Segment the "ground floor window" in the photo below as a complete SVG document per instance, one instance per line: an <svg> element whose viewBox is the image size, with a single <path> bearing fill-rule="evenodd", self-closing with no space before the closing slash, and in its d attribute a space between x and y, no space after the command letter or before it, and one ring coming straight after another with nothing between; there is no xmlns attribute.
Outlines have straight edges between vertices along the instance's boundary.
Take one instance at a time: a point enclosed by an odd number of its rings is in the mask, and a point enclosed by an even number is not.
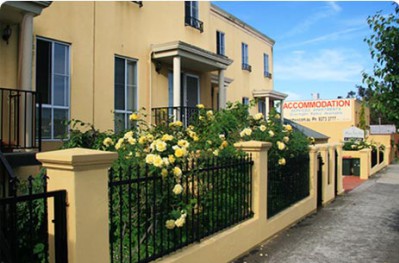
<svg viewBox="0 0 399 263"><path fill-rule="evenodd" d="M114 114L114 124L115 132L119 132L131 127L129 117L132 112L136 111L138 103L137 100L137 61L132 59L128 59L120 57L115 57L114 85L115 89L114 90Z"/></svg>
<svg viewBox="0 0 399 263"><path fill-rule="evenodd" d="M41 127L43 139L56 139L65 137L68 131L67 122L69 120L70 108L70 46L67 44L52 40L38 38L36 42L36 90L41 94L42 108L42 123Z"/></svg>

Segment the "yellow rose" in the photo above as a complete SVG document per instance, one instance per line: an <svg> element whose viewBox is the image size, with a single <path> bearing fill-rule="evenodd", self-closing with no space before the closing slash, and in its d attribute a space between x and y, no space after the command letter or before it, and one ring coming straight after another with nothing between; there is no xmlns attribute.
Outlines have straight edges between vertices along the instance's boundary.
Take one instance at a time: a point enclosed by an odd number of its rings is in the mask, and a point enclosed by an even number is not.
<svg viewBox="0 0 399 263"><path fill-rule="evenodd" d="M103 144L104 146L108 147L114 144L113 140L110 138L108 137L104 139Z"/></svg>
<svg viewBox="0 0 399 263"><path fill-rule="evenodd" d="M176 227L182 227L185 223L185 217L181 217L175 221L175 223Z"/></svg>
<svg viewBox="0 0 399 263"><path fill-rule="evenodd" d="M137 113L132 113L129 117L129 118L131 121L135 121L139 119L139 117Z"/></svg>
<svg viewBox="0 0 399 263"><path fill-rule="evenodd" d="M223 141L221 145L220 144L220 149L223 149L227 147L228 146L228 142L227 141Z"/></svg>
<svg viewBox="0 0 399 263"><path fill-rule="evenodd" d="M269 132L268 132L270 137L274 137L274 132L270 130Z"/></svg>
<svg viewBox="0 0 399 263"><path fill-rule="evenodd" d="M145 136L141 136L139 139L139 144L145 144L147 142L147 138Z"/></svg>
<svg viewBox="0 0 399 263"><path fill-rule="evenodd" d="M124 140L123 138L120 138L115 146L115 149L118 150L122 147Z"/></svg>
<svg viewBox="0 0 399 263"><path fill-rule="evenodd" d="M179 140L178 143L179 146L182 147L187 148L189 146L189 142L188 144L187 140Z"/></svg>
<svg viewBox="0 0 399 263"><path fill-rule="evenodd" d="M153 164L155 159L155 155L153 154L149 154L145 157L147 158L145 159L147 164Z"/></svg>
<svg viewBox="0 0 399 263"><path fill-rule="evenodd" d="M279 150L284 150L286 147L284 143L279 141L276 142L278 143L276 143L278 147Z"/></svg>
<svg viewBox="0 0 399 263"><path fill-rule="evenodd" d="M152 142L154 140L154 136L151 134L147 134L146 137L149 142Z"/></svg>
<svg viewBox="0 0 399 263"><path fill-rule="evenodd" d="M127 139L133 136L133 131L130 131L125 133L123 138L126 139Z"/></svg>
<svg viewBox="0 0 399 263"><path fill-rule="evenodd" d="M167 146L167 144L163 141L158 140L156 143L156 150L160 152L162 152L166 150Z"/></svg>
<svg viewBox="0 0 399 263"><path fill-rule="evenodd" d="M167 229L171 229L170 230L175 228L175 220L174 220L170 219L172 220L167 220L165 224L165 226Z"/></svg>
<svg viewBox="0 0 399 263"><path fill-rule="evenodd" d="M132 137L129 137L128 139L128 143L132 145L136 144L136 139Z"/></svg>
<svg viewBox="0 0 399 263"><path fill-rule="evenodd" d="M291 125L288 124L284 126L284 129L289 132L291 132L293 129Z"/></svg>
<svg viewBox="0 0 399 263"><path fill-rule="evenodd" d="M253 116L254 120L259 120L263 118L263 114L262 113L258 113Z"/></svg>
<svg viewBox="0 0 399 263"><path fill-rule="evenodd" d="M165 178L166 178L168 174L168 170L164 168L163 168L161 172L162 177Z"/></svg>
<svg viewBox="0 0 399 263"><path fill-rule="evenodd" d="M169 141L173 140L173 136L168 134L166 134L162 136L161 140L164 141Z"/></svg>
<svg viewBox="0 0 399 263"><path fill-rule="evenodd" d="M179 195L183 192L183 188L181 184L176 184L173 189L174 190L172 190L175 195Z"/></svg>
<svg viewBox="0 0 399 263"><path fill-rule="evenodd" d="M284 142L287 143L289 142L289 137L287 136L286 135L283 139Z"/></svg>
<svg viewBox="0 0 399 263"><path fill-rule="evenodd" d="M156 154L153 161L153 165L156 167L161 167L163 165L163 161L161 156L157 155Z"/></svg>
<svg viewBox="0 0 399 263"><path fill-rule="evenodd" d="M195 106L199 109L203 109L204 107L204 105L202 104L198 104Z"/></svg>
<svg viewBox="0 0 399 263"><path fill-rule="evenodd" d="M175 161L175 157L173 155L169 155L168 158L169 161L172 165Z"/></svg>
<svg viewBox="0 0 399 263"><path fill-rule="evenodd" d="M263 132L266 131L266 126L264 125L260 125L259 129Z"/></svg>
<svg viewBox="0 0 399 263"><path fill-rule="evenodd" d="M217 149L213 151L213 155L216 156L220 155L219 154L219 150Z"/></svg>
<svg viewBox="0 0 399 263"><path fill-rule="evenodd" d="M281 158L278 160L278 164L281 166L283 166L287 163L286 162L285 158Z"/></svg>
<svg viewBox="0 0 399 263"><path fill-rule="evenodd" d="M183 150L180 148L176 148L174 154L175 156L179 158L183 156L184 154Z"/></svg>
<svg viewBox="0 0 399 263"><path fill-rule="evenodd" d="M178 178L180 178L182 175L182 170L178 167L174 167L173 170L173 174Z"/></svg>

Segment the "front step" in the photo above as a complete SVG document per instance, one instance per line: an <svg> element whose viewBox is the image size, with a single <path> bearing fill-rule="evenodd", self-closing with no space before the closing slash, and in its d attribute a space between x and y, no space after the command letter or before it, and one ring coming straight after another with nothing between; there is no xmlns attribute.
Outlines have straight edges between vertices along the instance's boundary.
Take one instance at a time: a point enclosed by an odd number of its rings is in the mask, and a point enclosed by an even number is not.
<svg viewBox="0 0 399 263"><path fill-rule="evenodd" d="M18 168L16 167L26 166L41 165L41 164L36 158L36 152L15 152L11 153L3 153L4 156L9 163L12 168Z"/></svg>

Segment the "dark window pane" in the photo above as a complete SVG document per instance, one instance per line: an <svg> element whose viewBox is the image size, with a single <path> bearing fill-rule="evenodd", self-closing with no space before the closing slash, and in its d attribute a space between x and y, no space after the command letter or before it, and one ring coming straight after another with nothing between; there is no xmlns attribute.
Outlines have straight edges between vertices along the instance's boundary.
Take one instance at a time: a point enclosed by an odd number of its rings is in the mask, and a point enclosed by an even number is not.
<svg viewBox="0 0 399 263"><path fill-rule="evenodd" d="M36 90L41 93L42 103L47 104L51 104L51 44L50 42L38 39L36 49Z"/></svg>
<svg viewBox="0 0 399 263"><path fill-rule="evenodd" d="M52 138L63 138L67 135L68 131L67 128L68 114L68 110L66 109L54 109L54 137Z"/></svg>
<svg viewBox="0 0 399 263"><path fill-rule="evenodd" d="M123 113L115 113L114 125L115 129L115 133L118 133L126 129L125 124L125 114Z"/></svg>
<svg viewBox="0 0 399 263"><path fill-rule="evenodd" d="M114 97L115 109L122 110L126 109L125 108L125 93L124 89L125 83L125 59L115 58L115 72L114 76L115 80L115 92Z"/></svg>
<svg viewBox="0 0 399 263"><path fill-rule="evenodd" d="M51 139L51 129L52 125L51 116L51 109L49 108L42 108L42 126L41 124L42 139Z"/></svg>
<svg viewBox="0 0 399 263"><path fill-rule="evenodd" d="M54 99L53 104L59 106L68 106L68 77L56 75L54 75Z"/></svg>
<svg viewBox="0 0 399 263"><path fill-rule="evenodd" d="M67 63L68 65L67 56L68 58L67 53L68 51L66 46L61 44L55 43L54 46L54 73L63 74L68 74L68 68Z"/></svg>
<svg viewBox="0 0 399 263"><path fill-rule="evenodd" d="M120 110L124 110L125 108L125 96L124 85L119 85L115 84L115 109Z"/></svg>

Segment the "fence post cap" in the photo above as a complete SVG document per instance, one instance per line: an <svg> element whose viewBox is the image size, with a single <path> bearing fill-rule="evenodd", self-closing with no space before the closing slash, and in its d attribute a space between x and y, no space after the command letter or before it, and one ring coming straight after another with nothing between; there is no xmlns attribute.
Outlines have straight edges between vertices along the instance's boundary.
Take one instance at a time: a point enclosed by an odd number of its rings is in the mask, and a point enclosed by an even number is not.
<svg viewBox="0 0 399 263"><path fill-rule="evenodd" d="M109 167L117 158L118 154L115 152L109 152L97 150L82 148L72 148L70 149L61 150L39 153L36 154L36 158L42 163L44 168L55 168L71 170L85 170L89 169L98 168Z"/></svg>
<svg viewBox="0 0 399 263"><path fill-rule="evenodd" d="M272 144L270 142L256 141L252 140L250 141L244 141L235 143L234 146L235 147L242 150L247 151L258 151L267 150L271 148Z"/></svg>

